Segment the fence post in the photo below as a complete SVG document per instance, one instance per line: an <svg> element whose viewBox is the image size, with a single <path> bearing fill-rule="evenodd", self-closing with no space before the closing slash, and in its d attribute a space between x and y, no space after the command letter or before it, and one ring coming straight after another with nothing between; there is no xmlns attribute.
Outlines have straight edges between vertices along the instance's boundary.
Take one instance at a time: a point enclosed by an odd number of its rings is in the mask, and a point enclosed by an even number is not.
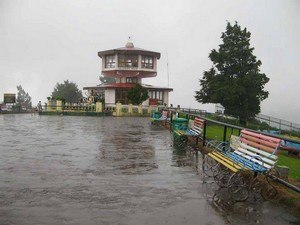
<svg viewBox="0 0 300 225"><path fill-rule="evenodd" d="M152 106L150 104L148 107L148 113L151 117L152 115L151 114L152 110Z"/></svg>
<svg viewBox="0 0 300 225"><path fill-rule="evenodd" d="M203 130L203 148L205 146L206 136L206 126L207 124L205 120L204 123L203 127L204 125Z"/></svg>
<svg viewBox="0 0 300 225"><path fill-rule="evenodd" d="M223 136L223 151L225 147L226 138L227 128L226 124L224 127Z"/></svg>
<svg viewBox="0 0 300 225"><path fill-rule="evenodd" d="M170 131L172 131L173 117L173 111L172 110L168 112L170 112Z"/></svg>
<svg viewBox="0 0 300 225"><path fill-rule="evenodd" d="M132 115L133 111L133 105L130 103L128 106L128 111L129 115Z"/></svg>
<svg viewBox="0 0 300 225"><path fill-rule="evenodd" d="M60 100L56 100L56 110L58 111L62 111L62 101Z"/></svg>
<svg viewBox="0 0 300 225"><path fill-rule="evenodd" d="M141 116L142 114L142 104L139 104L138 107L138 112Z"/></svg>
<svg viewBox="0 0 300 225"><path fill-rule="evenodd" d="M279 120L279 130L281 130L281 120Z"/></svg>
<svg viewBox="0 0 300 225"><path fill-rule="evenodd" d="M185 117L187 118L185 119L189 119L189 113L186 113Z"/></svg>
<svg viewBox="0 0 300 225"><path fill-rule="evenodd" d="M122 104L120 103L116 103L116 116L121 116L121 113L122 109L121 111L122 107Z"/></svg>
<svg viewBox="0 0 300 225"><path fill-rule="evenodd" d="M103 110L102 102L96 102L96 112L102 112Z"/></svg>
<svg viewBox="0 0 300 225"><path fill-rule="evenodd" d="M53 111L53 101L52 100L48 100L47 105L47 111Z"/></svg>

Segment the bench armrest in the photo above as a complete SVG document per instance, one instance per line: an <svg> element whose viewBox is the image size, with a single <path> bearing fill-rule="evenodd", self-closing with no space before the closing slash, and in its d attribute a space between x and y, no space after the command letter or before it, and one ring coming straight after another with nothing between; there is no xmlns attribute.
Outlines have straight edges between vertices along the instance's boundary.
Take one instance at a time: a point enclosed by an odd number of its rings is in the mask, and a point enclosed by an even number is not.
<svg viewBox="0 0 300 225"><path fill-rule="evenodd" d="M223 151L222 152L226 151L224 152L230 151L230 149L229 142L218 142L214 140L213 140L209 142L208 142L207 146L210 147L214 148L213 149L213 152L219 151L219 152Z"/></svg>
<svg viewBox="0 0 300 225"><path fill-rule="evenodd" d="M253 170L256 170L257 168L258 167L256 163L250 160L255 159L261 161L262 163L263 164L259 165L260 166L264 166L264 162L260 156L253 156L248 160L251 162Z"/></svg>
<svg viewBox="0 0 300 225"><path fill-rule="evenodd" d="M185 126L179 125L176 130L186 130L189 129Z"/></svg>

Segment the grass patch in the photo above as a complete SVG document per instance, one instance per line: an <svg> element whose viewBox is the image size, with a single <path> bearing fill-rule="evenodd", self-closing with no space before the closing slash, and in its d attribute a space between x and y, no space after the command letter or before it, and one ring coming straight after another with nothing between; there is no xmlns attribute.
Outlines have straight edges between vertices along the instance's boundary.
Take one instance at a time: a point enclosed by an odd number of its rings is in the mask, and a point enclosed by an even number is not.
<svg viewBox="0 0 300 225"><path fill-rule="evenodd" d="M208 123L206 129L206 137L210 139L214 139L219 141L223 141L223 139L224 127L219 125L213 124ZM239 130L230 128L227 128L226 137L226 141L229 141L232 134L238 136L239 136Z"/></svg>
<svg viewBox="0 0 300 225"><path fill-rule="evenodd" d="M289 167L289 177L294 178L292 179L300 180L300 158L298 158L291 156L288 155L287 152L283 152L279 154L278 165L281 165Z"/></svg>

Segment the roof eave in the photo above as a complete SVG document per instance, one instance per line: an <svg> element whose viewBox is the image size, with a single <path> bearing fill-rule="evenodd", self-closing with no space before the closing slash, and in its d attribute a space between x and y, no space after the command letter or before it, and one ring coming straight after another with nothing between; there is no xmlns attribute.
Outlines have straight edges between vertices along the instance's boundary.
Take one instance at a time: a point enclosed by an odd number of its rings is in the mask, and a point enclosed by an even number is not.
<svg viewBox="0 0 300 225"><path fill-rule="evenodd" d="M132 52L136 53L145 54L154 56L158 59L160 59L161 55L159 52L155 52L146 50L138 49L133 49L127 48L129 49L113 49L109 50L101 51L98 52L98 56L101 58L106 55L120 53L134 53Z"/></svg>

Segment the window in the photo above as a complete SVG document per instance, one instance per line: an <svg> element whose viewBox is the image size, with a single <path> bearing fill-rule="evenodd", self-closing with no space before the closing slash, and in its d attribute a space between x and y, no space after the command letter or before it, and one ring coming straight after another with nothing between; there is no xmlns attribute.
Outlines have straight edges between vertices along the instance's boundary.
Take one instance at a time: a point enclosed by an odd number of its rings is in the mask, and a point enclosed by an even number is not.
<svg viewBox="0 0 300 225"><path fill-rule="evenodd" d="M128 90L126 89L116 89L115 101L116 103L119 102L123 104L128 104L127 96Z"/></svg>
<svg viewBox="0 0 300 225"><path fill-rule="evenodd" d="M142 56L141 67L144 68L149 69L153 69L153 56L143 56L145 55Z"/></svg>
<svg viewBox="0 0 300 225"><path fill-rule="evenodd" d="M137 83L137 78L135 77L126 77L126 83Z"/></svg>
<svg viewBox="0 0 300 225"><path fill-rule="evenodd" d="M118 67L138 67L138 55L128 55L126 55L122 54L118 55Z"/></svg>
<svg viewBox="0 0 300 225"><path fill-rule="evenodd" d="M115 56L113 55L109 55L105 56L105 68L115 68Z"/></svg>
<svg viewBox="0 0 300 225"><path fill-rule="evenodd" d="M149 91L149 97L150 99L154 99L161 100L162 102L163 98L163 91Z"/></svg>

